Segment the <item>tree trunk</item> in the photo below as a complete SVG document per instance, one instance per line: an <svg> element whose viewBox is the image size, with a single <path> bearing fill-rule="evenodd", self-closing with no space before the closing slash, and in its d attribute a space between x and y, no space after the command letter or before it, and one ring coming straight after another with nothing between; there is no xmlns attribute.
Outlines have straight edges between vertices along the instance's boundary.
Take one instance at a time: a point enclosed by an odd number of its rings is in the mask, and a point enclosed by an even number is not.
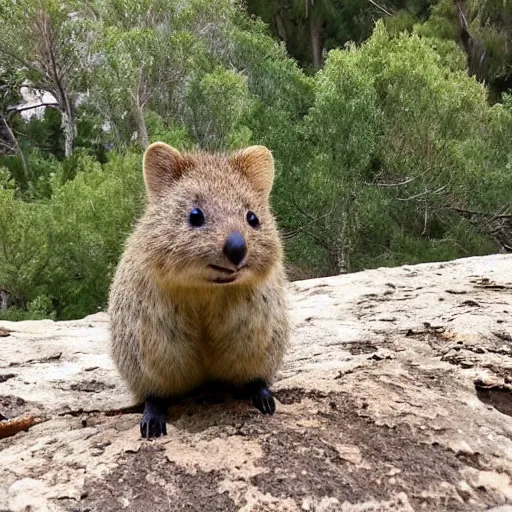
<svg viewBox="0 0 512 512"><path fill-rule="evenodd" d="M57 102L59 111L61 112L61 126L64 135L65 157L69 157L72 155L74 148L74 144L77 134L74 96L68 92L66 86L59 78L56 71L54 69L55 82L54 86L46 89L54 96Z"/></svg>
<svg viewBox="0 0 512 512"><path fill-rule="evenodd" d="M342 248L338 250L336 255L336 259L338 274L345 274L348 272L348 268L349 264L347 255L344 247L342 247Z"/></svg>
<svg viewBox="0 0 512 512"><path fill-rule="evenodd" d="M25 157L18 143L16 138L4 116L0 112L0 117L4 124L8 134L11 139L13 144L22 164L23 171L25 182L28 187L29 179L28 168Z"/></svg>
<svg viewBox="0 0 512 512"><path fill-rule="evenodd" d="M288 47L288 40L286 28L285 24L282 17L281 17L280 13L276 13L275 19L278 35L284 43L286 47L287 49Z"/></svg>
<svg viewBox="0 0 512 512"><path fill-rule="evenodd" d="M74 102L65 92L63 87L59 82L58 87L55 91L51 91L55 98L57 99L58 107L61 113L61 126L64 136L64 150L66 159L72 155L74 148L74 144L77 134L75 111Z"/></svg>
<svg viewBox="0 0 512 512"><path fill-rule="evenodd" d="M337 275L341 273L338 264L338 257L336 251L332 250L327 250L326 253L327 258L326 259L328 275L331 276Z"/></svg>
<svg viewBox="0 0 512 512"><path fill-rule="evenodd" d="M479 39L469 32L469 29L467 19L462 7L458 1L454 1L458 12L457 21L458 19L459 39L467 58L468 73L475 76L477 80L481 82L486 79L487 71L487 62L488 58L487 53L483 44Z"/></svg>
<svg viewBox="0 0 512 512"><path fill-rule="evenodd" d="M10 296L8 292L4 290L0 290L0 311L6 311L8 308L10 304Z"/></svg>
<svg viewBox="0 0 512 512"><path fill-rule="evenodd" d="M71 156L73 152L74 147L74 143L77 133L74 115L66 110L61 110L61 126L63 130L64 135L65 157L67 158Z"/></svg>
<svg viewBox="0 0 512 512"><path fill-rule="evenodd" d="M323 62L322 56L323 48L322 44L321 21L317 18L312 10L311 10L309 19L310 23L310 31L313 65L315 70L321 69Z"/></svg>
<svg viewBox="0 0 512 512"><path fill-rule="evenodd" d="M137 128L137 133L140 144L144 150L149 146L149 138L145 119L144 114L143 107L139 106L133 108L133 113L135 120Z"/></svg>

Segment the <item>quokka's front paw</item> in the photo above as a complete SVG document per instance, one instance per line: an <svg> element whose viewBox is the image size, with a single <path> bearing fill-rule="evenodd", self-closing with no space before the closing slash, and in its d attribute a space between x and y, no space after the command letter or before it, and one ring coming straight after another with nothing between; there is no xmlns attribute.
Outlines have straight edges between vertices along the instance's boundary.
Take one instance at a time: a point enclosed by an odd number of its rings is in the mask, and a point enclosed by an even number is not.
<svg viewBox="0 0 512 512"><path fill-rule="evenodd" d="M274 414L276 407L275 400L270 390L265 386L260 389L252 398L252 405L264 414Z"/></svg>
<svg viewBox="0 0 512 512"><path fill-rule="evenodd" d="M143 438L159 437L167 434L166 423L167 404L163 400L147 399L145 405L144 411L140 423L140 431Z"/></svg>

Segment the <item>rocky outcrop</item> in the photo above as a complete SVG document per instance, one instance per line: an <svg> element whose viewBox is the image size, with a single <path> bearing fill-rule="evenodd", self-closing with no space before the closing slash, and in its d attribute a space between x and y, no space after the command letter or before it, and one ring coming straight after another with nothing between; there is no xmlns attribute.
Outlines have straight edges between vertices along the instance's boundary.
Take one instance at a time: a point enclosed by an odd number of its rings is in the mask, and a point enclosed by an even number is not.
<svg viewBox="0 0 512 512"><path fill-rule="evenodd" d="M293 283L290 287L290 304L295 326L292 346L275 387L279 411L272 417L263 416L246 404L212 392L189 397L169 410L168 437L144 442L139 435L139 413L108 358L107 318L103 313L72 322L0 322L0 449L0 511L112 511L116 510L287 511L512 511L512 327L512 257L501 255L443 263L374 270L355 274Z"/></svg>

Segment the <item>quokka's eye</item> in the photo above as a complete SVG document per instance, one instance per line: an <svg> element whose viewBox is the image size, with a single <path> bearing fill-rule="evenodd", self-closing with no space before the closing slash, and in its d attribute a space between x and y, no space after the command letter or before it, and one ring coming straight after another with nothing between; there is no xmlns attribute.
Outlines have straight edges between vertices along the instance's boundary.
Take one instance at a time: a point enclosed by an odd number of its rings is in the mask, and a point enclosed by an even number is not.
<svg viewBox="0 0 512 512"><path fill-rule="evenodd" d="M248 211L246 218L248 223L251 227L256 228L260 226L260 222L258 218L252 211Z"/></svg>
<svg viewBox="0 0 512 512"><path fill-rule="evenodd" d="M197 208L194 208L189 214L189 221L190 225L194 227L198 227L202 226L205 222L205 218L204 214L201 209Z"/></svg>

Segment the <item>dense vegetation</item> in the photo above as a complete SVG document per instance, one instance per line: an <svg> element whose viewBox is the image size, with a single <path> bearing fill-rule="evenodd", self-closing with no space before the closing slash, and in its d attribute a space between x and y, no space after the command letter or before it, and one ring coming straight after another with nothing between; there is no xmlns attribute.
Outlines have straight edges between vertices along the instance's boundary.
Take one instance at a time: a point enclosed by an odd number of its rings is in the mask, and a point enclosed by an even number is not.
<svg viewBox="0 0 512 512"><path fill-rule="evenodd" d="M506 94L512 59L505 49L509 43L511 12L497 18L489 12L490 1L458 3L448 1L377 3L324 1L250 2L245 7L234 0L90 0L86 2L49 0L0 0L0 285L11 306L0 318L76 318L105 308L108 287L124 241L145 204L140 159L146 144L160 139L181 149L231 150L257 142L274 150L278 175L271 200L284 236L291 277L306 277L354 271L367 268L491 253L509 247L500 228L512 189L512 97ZM42 118L22 116L21 85L27 82L53 96Z"/></svg>

